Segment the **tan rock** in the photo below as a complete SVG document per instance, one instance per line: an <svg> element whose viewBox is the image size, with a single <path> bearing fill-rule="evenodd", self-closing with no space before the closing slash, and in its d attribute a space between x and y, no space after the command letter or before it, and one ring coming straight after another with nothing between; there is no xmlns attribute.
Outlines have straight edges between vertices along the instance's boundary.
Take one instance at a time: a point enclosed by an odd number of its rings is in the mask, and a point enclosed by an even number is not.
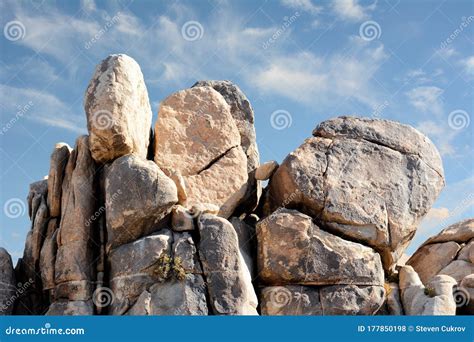
<svg viewBox="0 0 474 342"><path fill-rule="evenodd" d="M425 284L434 276L439 273L442 269L451 263L455 258L461 247L456 242L450 241L451 242L437 243L422 246L421 248L416 251L408 261L407 264L413 267L418 274L422 282Z"/></svg>
<svg viewBox="0 0 474 342"><path fill-rule="evenodd" d="M270 216L257 224L258 252L258 264L260 279L266 284L275 285L284 284L327 285L344 284L384 286L384 275L380 257L374 250L363 245L345 240L324 231L314 224L310 217L295 210L279 209Z"/></svg>
<svg viewBox="0 0 474 342"><path fill-rule="evenodd" d="M428 239L423 245L443 242L454 241L459 243L466 242L474 238L474 219L468 219L457 223L453 224L446 228L436 235Z"/></svg>
<svg viewBox="0 0 474 342"><path fill-rule="evenodd" d="M257 168L255 172L255 178L258 180L266 180L270 179L274 172L275 172L279 165L276 161L268 161Z"/></svg>
<svg viewBox="0 0 474 342"><path fill-rule="evenodd" d="M108 162L127 154L136 154L146 159L151 125L152 113L142 72L136 61L124 54L109 56L98 65L87 89L84 100L84 106L87 117L91 153L95 161L102 163Z"/></svg>
<svg viewBox="0 0 474 342"><path fill-rule="evenodd" d="M457 258L459 260L463 260L468 261L472 263L474 263L474 239L471 239L466 245L462 247L462 248L459 252Z"/></svg>
<svg viewBox="0 0 474 342"><path fill-rule="evenodd" d="M62 185L64 174L65 169L70 155L71 149L68 144L64 143L57 143L51 155L50 168L47 183L48 181L48 189L47 202L49 209L49 215L52 217L59 217L61 214L61 203Z"/></svg>
<svg viewBox="0 0 474 342"><path fill-rule="evenodd" d="M468 261L462 260L454 260L440 271L436 274L446 275L450 276L456 280L459 284L467 275L474 274L474 264Z"/></svg>

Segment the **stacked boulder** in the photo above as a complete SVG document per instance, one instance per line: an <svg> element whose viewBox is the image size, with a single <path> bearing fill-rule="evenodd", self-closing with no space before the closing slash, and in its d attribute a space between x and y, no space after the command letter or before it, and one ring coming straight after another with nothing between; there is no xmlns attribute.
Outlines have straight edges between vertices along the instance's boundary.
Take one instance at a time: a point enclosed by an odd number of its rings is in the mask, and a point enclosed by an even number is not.
<svg viewBox="0 0 474 342"><path fill-rule="evenodd" d="M262 208L263 215L268 216L257 224L259 273L264 286L261 299L262 312L270 314L375 314L385 301L384 279L394 273L396 263L411 240L421 219L429 210L444 185L443 169L440 157L434 145L423 135L411 127L389 121L347 117L341 117L322 122L313 132L313 137L308 139L285 159L271 178Z"/></svg>
<svg viewBox="0 0 474 342"><path fill-rule="evenodd" d="M386 284L395 275L397 262L415 233L418 223L430 208L444 184L443 168L437 150L429 140L413 128L390 121L343 117L322 122L307 140L279 165L273 161L260 165L254 125L254 113L249 101L240 89L229 81L202 81L169 96L161 102L156 123L152 130L152 113L143 76L137 62L125 55L111 55L98 65L85 94L84 106L89 134L78 138L73 150L65 143L56 144L52 154L48 179L31 184L28 199L32 228L28 234L24 254L15 271L16 281L32 284L15 303L14 314L86 315L93 314L130 315L286 315L376 314L385 302L391 314L403 314L397 284ZM9 270L0 283L0 304L5 303L15 280L7 257L0 253L0 265ZM412 290L401 289L402 298L415 298L422 289L416 277L404 276ZM262 194L262 180L270 181ZM440 285L444 295L449 285Z"/></svg>
<svg viewBox="0 0 474 342"><path fill-rule="evenodd" d="M455 301L460 313L474 314L474 219L467 219L447 227L438 234L433 236L423 243L407 262L416 272L423 284L428 284L435 279L442 277L451 279L454 287L454 297Z"/></svg>

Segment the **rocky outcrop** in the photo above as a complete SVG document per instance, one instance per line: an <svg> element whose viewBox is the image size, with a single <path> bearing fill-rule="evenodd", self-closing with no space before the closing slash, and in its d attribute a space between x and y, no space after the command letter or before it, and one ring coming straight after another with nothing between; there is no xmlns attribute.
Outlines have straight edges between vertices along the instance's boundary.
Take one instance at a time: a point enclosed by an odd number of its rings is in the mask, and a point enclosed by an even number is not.
<svg viewBox="0 0 474 342"><path fill-rule="evenodd" d="M98 65L86 91L84 102L84 107L87 117L91 153L94 160L101 163L109 162L121 156L128 154L136 154L146 159L149 141L152 113L143 76L139 66L136 61L124 54L109 56Z"/></svg>
<svg viewBox="0 0 474 342"><path fill-rule="evenodd" d="M423 135L409 126L386 120L378 120L349 117L341 117L321 123L313 132L314 137L308 139L285 159L272 178L269 188L267 212L283 206L291 208L296 208L316 218L328 229L340 235L363 243L374 248L381 254L386 270L391 270L414 235L418 223L430 208L444 185L443 169L439 155L433 144Z"/></svg>
<svg viewBox="0 0 474 342"><path fill-rule="evenodd" d="M471 278L474 273L474 219L468 219L449 226L436 235L428 239L411 257L407 262L417 273L423 284L427 284L439 275L446 275L451 277L458 283L458 289L455 293L456 303L460 312L474 314L471 303L472 299L470 294L472 290L472 282Z"/></svg>
<svg viewBox="0 0 474 342"><path fill-rule="evenodd" d="M254 113L249 101L239 88L229 81L200 81L190 88L173 93L161 102L154 132L151 128L151 111L142 72L134 60L124 55L110 55L98 66L86 92L84 104L90 135L79 137L73 150L63 143L57 144L52 151L48 178L31 184L28 199L31 228L26 238L24 253L13 273L10 257L0 248L0 302L6 313L64 315L317 315L450 314L472 312L474 236L471 221L449 228L425 243L400 272L394 267L444 184L443 168L437 150L429 140L413 128L391 121L349 117L340 117L320 123L309 138L279 165L275 160L260 165L254 125ZM262 180L269 182L260 200Z"/></svg>

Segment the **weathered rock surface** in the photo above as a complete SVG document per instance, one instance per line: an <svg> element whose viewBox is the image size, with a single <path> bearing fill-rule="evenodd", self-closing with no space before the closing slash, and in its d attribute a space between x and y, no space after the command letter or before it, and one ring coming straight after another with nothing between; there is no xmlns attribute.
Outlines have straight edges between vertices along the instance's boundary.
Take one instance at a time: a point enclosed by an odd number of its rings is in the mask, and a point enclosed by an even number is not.
<svg viewBox="0 0 474 342"><path fill-rule="evenodd" d="M456 315L456 303L453 297L453 287L457 284L453 278L446 275L438 275L434 277L428 282L425 288L417 274L411 266L404 266L399 270L400 282L401 298L406 315Z"/></svg>
<svg viewBox="0 0 474 342"><path fill-rule="evenodd" d="M248 184L247 191L243 203L244 207L241 209L247 211L252 211L256 206L261 194L261 184L257 181L256 168L260 165L258 148L256 141L256 134L254 124L254 113L251 105L248 99L238 86L229 81L199 81L192 87L202 87L207 86L211 87L221 94L229 106L231 114L239 131L241 142L241 146L247 158Z"/></svg>
<svg viewBox="0 0 474 342"><path fill-rule="evenodd" d="M440 274L452 276L459 284L464 277L474 273L474 219L469 219L454 224L446 228L436 235L428 239L410 258L406 264L411 265L418 274L422 282L425 284L436 275Z"/></svg>
<svg viewBox="0 0 474 342"><path fill-rule="evenodd" d="M258 251L258 264L260 279L267 284L290 284L323 285L346 284L383 286L384 280L384 275L380 257L374 250L360 244L348 241L324 231L314 224L310 217L295 210L279 209L264 220L257 223Z"/></svg>
<svg viewBox="0 0 474 342"><path fill-rule="evenodd" d="M57 234L59 226L59 220L56 218L51 218L48 223L46 234L41 250L40 259L40 268L43 290L53 290L55 286L55 264L57 248Z"/></svg>
<svg viewBox="0 0 474 342"><path fill-rule="evenodd" d="M383 302L384 296L384 287L375 286L339 285L319 287L314 287L298 285L289 285L285 286L274 286L263 288L261 300L262 314L267 315L372 315L379 309Z"/></svg>
<svg viewBox="0 0 474 342"><path fill-rule="evenodd" d="M200 235L200 241L198 247L199 255L202 265L205 278L207 283L210 303L214 314L221 315L253 315L257 314L257 298L251 282L251 278L239 249L238 238L233 226L225 219L209 214L201 214L198 220L198 227Z"/></svg>
<svg viewBox="0 0 474 342"><path fill-rule="evenodd" d="M48 181L48 187L47 202L49 209L49 217L60 217L61 213L61 205L62 185L64 174L65 169L72 149L65 143L57 143L51 155L50 168L47 183Z"/></svg>
<svg viewBox="0 0 474 342"><path fill-rule="evenodd" d="M457 306L462 314L474 315L474 274L471 274L463 278L458 287L455 291L453 295Z"/></svg>
<svg viewBox="0 0 474 342"><path fill-rule="evenodd" d="M0 315L11 315L13 310L13 306L15 302L15 294L17 290L16 287L15 276L11 257L8 253L4 248L0 248Z"/></svg>
<svg viewBox="0 0 474 342"><path fill-rule="evenodd" d="M88 315L94 315L94 308L92 300L80 301L66 301L62 300L52 303L47 312L46 315L56 316L71 315L77 315L81 316Z"/></svg>
<svg viewBox="0 0 474 342"><path fill-rule="evenodd" d="M414 235L418 223L430 208L444 185L443 169L438 152L430 140L411 127L390 121L347 117L341 117L321 123L313 132L314 137L308 139L285 159L272 178L269 189L269 202L268 208L272 211L281 206L296 208L319 219L326 226L338 234L361 242L377 249L381 254L386 269L392 268Z"/></svg>
<svg viewBox="0 0 474 342"><path fill-rule="evenodd" d="M57 252L55 262L55 299L68 299L72 301L88 301L92 294L92 283L95 279L94 227L90 220L96 210L95 176L96 168L89 149L89 141L88 136L82 136L77 139L75 147L70 156L67 164L63 181L60 227L57 234ZM77 303L81 309L87 305ZM68 311L69 306L74 304L65 304ZM58 304L62 309L64 304Z"/></svg>
<svg viewBox="0 0 474 342"><path fill-rule="evenodd" d="M170 266L165 263L162 256L169 257L171 253L172 234L168 229L142 238L131 243L125 244L111 251L108 257L110 272L110 287L114 295L114 300L111 304L109 309L111 314L123 314L135 302L142 292L157 282L164 281L167 275L166 268Z"/></svg>
<svg viewBox="0 0 474 342"><path fill-rule="evenodd" d="M258 180L266 180L270 179L278 167L280 165L275 161L270 161L261 165L256 169L255 174L255 178Z"/></svg>
<svg viewBox="0 0 474 342"><path fill-rule="evenodd" d="M105 196L106 222L109 248L114 248L147 235L158 229L158 222L171 212L172 207L178 201L176 184L164 174L156 164L134 155L128 155L115 160L109 170L105 182Z"/></svg>
<svg viewBox="0 0 474 342"><path fill-rule="evenodd" d="M221 95L211 87L196 87L177 92L165 99L161 104L155 128L155 161L166 174L178 173L183 177L187 195L187 207L200 203L211 203L217 205L221 208L220 215L228 218L246 195L248 175L247 168L247 158L241 146L241 140L238 128L230 112L229 106Z"/></svg>
<svg viewBox="0 0 474 342"><path fill-rule="evenodd" d="M109 162L121 156L133 153L146 159L150 133L152 113L142 72L136 61L124 54L109 56L98 65L87 89L84 100L84 106L87 117L87 122L90 138L90 147L93 159L101 163Z"/></svg>

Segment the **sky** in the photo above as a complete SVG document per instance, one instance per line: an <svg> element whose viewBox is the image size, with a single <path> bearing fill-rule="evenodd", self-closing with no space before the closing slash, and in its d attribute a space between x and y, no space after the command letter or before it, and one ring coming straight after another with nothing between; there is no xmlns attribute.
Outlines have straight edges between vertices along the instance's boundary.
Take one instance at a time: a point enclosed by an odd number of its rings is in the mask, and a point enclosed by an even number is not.
<svg viewBox="0 0 474 342"><path fill-rule="evenodd" d="M474 216L474 160L472 116L474 112L474 1L370 1L344 0L322 1L309 0L239 1L212 0L190 1L49 1L45 0L7 1L0 2L0 26L3 30L0 40L0 206L0 246L7 248L14 260L22 255L26 234L30 227L26 200L29 184L43 178L49 172L49 157L56 142L67 142L72 147L78 135L87 134L83 100L85 90L97 64L109 54L124 53L134 58L142 68L155 119L160 102L171 94L204 79L228 79L239 85L253 105L261 161L275 160L280 162L306 139L319 122L341 115L355 115L394 120L414 126L431 138L442 154L447 185L421 224L407 253L411 253L427 238L454 222Z"/></svg>

